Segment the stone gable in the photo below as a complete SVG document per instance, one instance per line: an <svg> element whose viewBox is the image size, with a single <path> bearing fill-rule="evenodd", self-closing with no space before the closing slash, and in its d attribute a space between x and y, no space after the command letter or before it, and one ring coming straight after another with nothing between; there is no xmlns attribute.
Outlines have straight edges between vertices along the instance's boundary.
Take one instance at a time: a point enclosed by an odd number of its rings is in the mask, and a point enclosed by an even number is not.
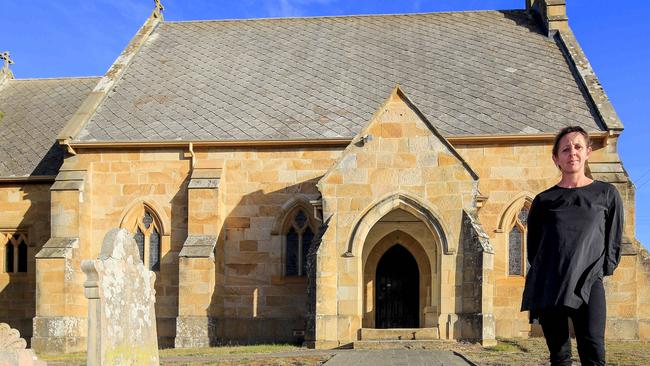
<svg viewBox="0 0 650 366"><path fill-rule="evenodd" d="M449 328L446 323L457 299L455 279L462 277L455 263L459 245L463 210L475 211L478 177L469 165L420 112L399 87L397 87L318 183L323 202L323 216L329 223L317 255L319 266L316 272L316 325L315 344L320 348L356 340L358 328L373 325L374 292L364 290L373 285L375 269L378 257L394 244L385 242L391 235L412 253L422 253L425 257L419 270L423 279L420 291L420 326L434 329L433 333L440 337L453 337L454 329L441 334L441 328ZM398 224L379 222L395 211L411 222ZM397 229L406 230L402 235L397 233Z"/></svg>

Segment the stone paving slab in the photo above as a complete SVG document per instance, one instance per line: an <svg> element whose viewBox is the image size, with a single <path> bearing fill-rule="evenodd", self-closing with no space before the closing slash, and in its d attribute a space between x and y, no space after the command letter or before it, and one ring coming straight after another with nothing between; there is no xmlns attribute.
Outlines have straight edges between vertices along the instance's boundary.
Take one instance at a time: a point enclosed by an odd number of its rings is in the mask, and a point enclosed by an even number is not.
<svg viewBox="0 0 650 366"><path fill-rule="evenodd" d="M450 351L432 350L421 350L393 349L391 350L354 350L339 352L331 359L324 364L324 366L348 366L352 365L359 366L429 366L467 366L473 364Z"/></svg>

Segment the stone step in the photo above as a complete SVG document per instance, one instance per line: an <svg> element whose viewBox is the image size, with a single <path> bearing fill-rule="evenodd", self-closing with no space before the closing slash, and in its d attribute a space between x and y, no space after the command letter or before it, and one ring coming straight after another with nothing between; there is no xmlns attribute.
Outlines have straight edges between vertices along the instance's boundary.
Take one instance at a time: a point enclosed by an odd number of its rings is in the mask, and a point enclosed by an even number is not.
<svg viewBox="0 0 650 366"><path fill-rule="evenodd" d="M441 343L450 342L445 340L360 340L352 343L352 348L358 350L367 350L390 349L441 349Z"/></svg>
<svg viewBox="0 0 650 366"><path fill-rule="evenodd" d="M369 340L435 340L440 339L439 329L435 326L430 328L397 328L385 329L365 328L361 328L359 335L359 339L364 341Z"/></svg>

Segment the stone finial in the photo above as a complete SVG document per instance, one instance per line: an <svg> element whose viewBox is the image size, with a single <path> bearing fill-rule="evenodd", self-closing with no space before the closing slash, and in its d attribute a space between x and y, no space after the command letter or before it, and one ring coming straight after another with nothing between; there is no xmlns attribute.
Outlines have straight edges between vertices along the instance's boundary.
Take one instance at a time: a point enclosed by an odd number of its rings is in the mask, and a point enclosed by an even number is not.
<svg viewBox="0 0 650 366"><path fill-rule="evenodd" d="M10 64L14 64L13 60L10 57L9 51L5 51L0 53L0 60L3 60L3 64L1 68L0 69L0 86L5 80L13 78L13 75L9 67Z"/></svg>
<svg viewBox="0 0 650 366"><path fill-rule="evenodd" d="M160 0L154 0L155 4L155 7L153 12L153 16L157 18L162 18L162 14L164 10L164 6L162 4Z"/></svg>
<svg viewBox="0 0 650 366"><path fill-rule="evenodd" d="M4 323L0 323L0 350L11 350L9 349L19 350L26 349L27 345L26 341L20 337L20 333L15 329L11 328L8 324Z"/></svg>
<svg viewBox="0 0 650 366"><path fill-rule="evenodd" d="M13 60L10 57L10 53L7 51L0 53L0 60L1 58L4 62L3 68L8 68L9 66L9 64L14 64Z"/></svg>

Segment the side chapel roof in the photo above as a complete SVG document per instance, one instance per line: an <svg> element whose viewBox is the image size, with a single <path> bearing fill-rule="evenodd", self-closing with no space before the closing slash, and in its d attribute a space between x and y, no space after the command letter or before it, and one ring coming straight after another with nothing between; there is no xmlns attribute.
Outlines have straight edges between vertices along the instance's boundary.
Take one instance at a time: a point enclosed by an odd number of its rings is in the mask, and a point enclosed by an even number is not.
<svg viewBox="0 0 650 366"><path fill-rule="evenodd" d="M63 151L56 140L57 134L64 126L96 84L100 78L60 78L56 79L8 79L0 87L0 178L15 178L33 176L47 176L56 175L63 160Z"/></svg>
<svg viewBox="0 0 650 366"><path fill-rule="evenodd" d="M352 138L370 118L397 83L402 87L436 128L445 136L554 133L566 125L580 125L590 132L607 130L564 56L557 39L547 37L540 23L523 10L413 14L215 21L161 22L153 30L96 111L73 138L75 142L112 141L165 141L174 140L207 141L315 139L322 138Z"/></svg>

